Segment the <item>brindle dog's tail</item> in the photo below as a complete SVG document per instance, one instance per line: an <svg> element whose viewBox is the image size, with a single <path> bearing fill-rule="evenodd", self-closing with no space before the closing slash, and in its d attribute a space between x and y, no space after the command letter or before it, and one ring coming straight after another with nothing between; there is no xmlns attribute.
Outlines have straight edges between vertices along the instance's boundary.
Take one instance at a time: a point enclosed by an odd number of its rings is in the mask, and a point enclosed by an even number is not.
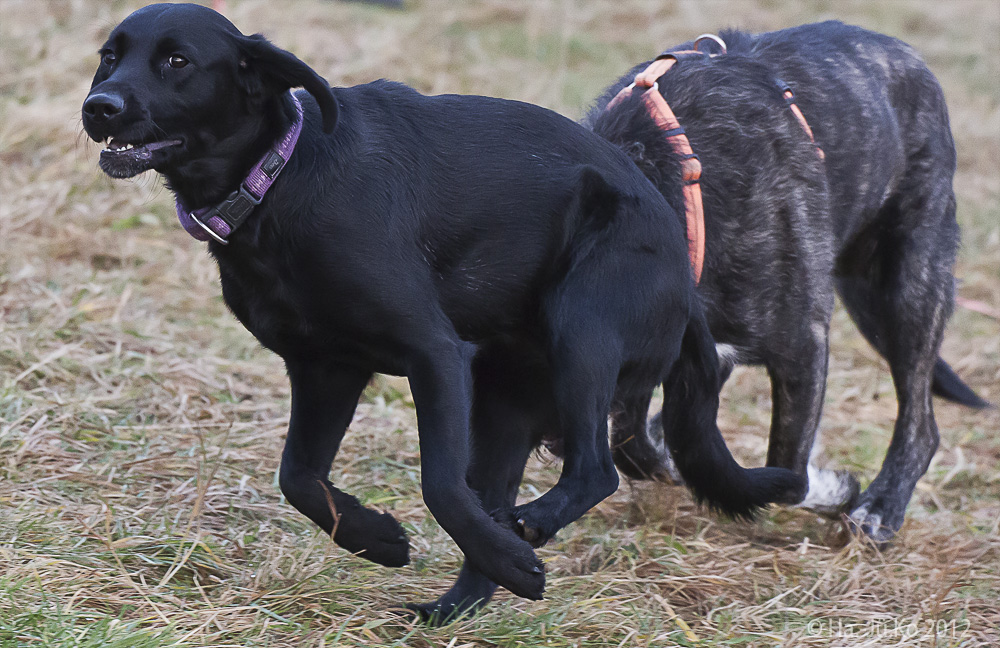
<svg viewBox="0 0 1000 648"><path fill-rule="evenodd" d="M788 469L771 467L746 469L739 465L730 453L716 423L720 388L719 365L713 339L701 312L694 312L682 340L680 355L663 383L664 401L661 416L663 438L680 474L697 499L732 517L751 518L762 507L770 503L797 503L806 489L805 478Z"/></svg>
<svg viewBox="0 0 1000 648"><path fill-rule="evenodd" d="M938 358L933 370L932 393L937 396L959 404L978 409L993 408L992 404L979 396L961 379L943 359Z"/></svg>

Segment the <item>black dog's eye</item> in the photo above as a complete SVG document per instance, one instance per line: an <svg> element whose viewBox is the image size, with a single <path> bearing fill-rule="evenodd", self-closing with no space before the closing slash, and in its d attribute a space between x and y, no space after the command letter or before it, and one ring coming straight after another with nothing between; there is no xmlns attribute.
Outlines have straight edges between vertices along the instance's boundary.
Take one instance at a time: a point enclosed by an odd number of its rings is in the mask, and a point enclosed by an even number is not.
<svg viewBox="0 0 1000 648"><path fill-rule="evenodd" d="M109 66L113 65L116 61L116 57L114 53L109 51L107 51L102 53L102 63Z"/></svg>
<svg viewBox="0 0 1000 648"><path fill-rule="evenodd" d="M173 68L182 68L188 65L189 61L184 56L177 54L172 54L168 59L168 64Z"/></svg>

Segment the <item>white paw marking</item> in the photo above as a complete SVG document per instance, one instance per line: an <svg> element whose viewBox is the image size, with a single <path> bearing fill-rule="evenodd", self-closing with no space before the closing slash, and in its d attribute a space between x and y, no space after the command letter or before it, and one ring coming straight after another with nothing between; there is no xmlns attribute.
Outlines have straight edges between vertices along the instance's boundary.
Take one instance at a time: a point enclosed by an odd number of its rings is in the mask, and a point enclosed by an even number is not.
<svg viewBox="0 0 1000 648"><path fill-rule="evenodd" d="M817 511L835 510L845 505L849 500L852 494L851 482L848 474L826 469L817 468L812 463L807 466L808 491L802 502L796 506Z"/></svg>

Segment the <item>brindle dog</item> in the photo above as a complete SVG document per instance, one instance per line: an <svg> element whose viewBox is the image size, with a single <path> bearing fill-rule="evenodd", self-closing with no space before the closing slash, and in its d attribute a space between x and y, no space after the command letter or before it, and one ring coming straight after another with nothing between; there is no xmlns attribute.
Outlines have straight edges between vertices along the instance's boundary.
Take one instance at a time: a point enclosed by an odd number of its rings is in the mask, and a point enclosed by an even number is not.
<svg viewBox="0 0 1000 648"><path fill-rule="evenodd" d="M761 34L722 31L726 54L684 60L659 79L659 89L675 112L701 162L707 237L704 271L698 290L727 376L734 363L765 365L772 383L772 423L766 465L790 468L809 480L796 499L799 504L831 515L847 511L851 523L880 544L889 541L902 525L906 506L939 443L930 394L974 407L989 406L969 389L938 355L945 325L953 307L954 280L952 272L959 240L952 180L957 162L943 92L933 75L913 48L894 38L832 21ZM853 475L817 469L810 462L822 410L828 363L828 331L836 292L865 337L889 363L900 407L892 439L880 473L861 495ZM608 102L647 65L642 63L607 90L584 121L596 132L626 150L680 215L684 212L679 161L636 96L607 110ZM668 477L674 472L658 418L643 436L614 435L616 465L633 478ZM826 158L822 160L783 98L782 82L790 86ZM691 50L692 42L671 50Z"/></svg>

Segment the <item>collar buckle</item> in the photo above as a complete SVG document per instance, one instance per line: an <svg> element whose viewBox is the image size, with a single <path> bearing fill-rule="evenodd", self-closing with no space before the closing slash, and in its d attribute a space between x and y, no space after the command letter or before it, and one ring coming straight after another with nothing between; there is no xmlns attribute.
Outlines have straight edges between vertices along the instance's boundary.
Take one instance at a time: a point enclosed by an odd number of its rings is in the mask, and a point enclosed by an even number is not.
<svg viewBox="0 0 1000 648"><path fill-rule="evenodd" d="M191 219L220 244L227 245L228 241L218 232L208 224L212 218L216 217L223 221L228 228L227 235L236 229L262 201L250 192L243 182L238 190L233 192L223 201L206 212L199 218L195 213L191 214Z"/></svg>

